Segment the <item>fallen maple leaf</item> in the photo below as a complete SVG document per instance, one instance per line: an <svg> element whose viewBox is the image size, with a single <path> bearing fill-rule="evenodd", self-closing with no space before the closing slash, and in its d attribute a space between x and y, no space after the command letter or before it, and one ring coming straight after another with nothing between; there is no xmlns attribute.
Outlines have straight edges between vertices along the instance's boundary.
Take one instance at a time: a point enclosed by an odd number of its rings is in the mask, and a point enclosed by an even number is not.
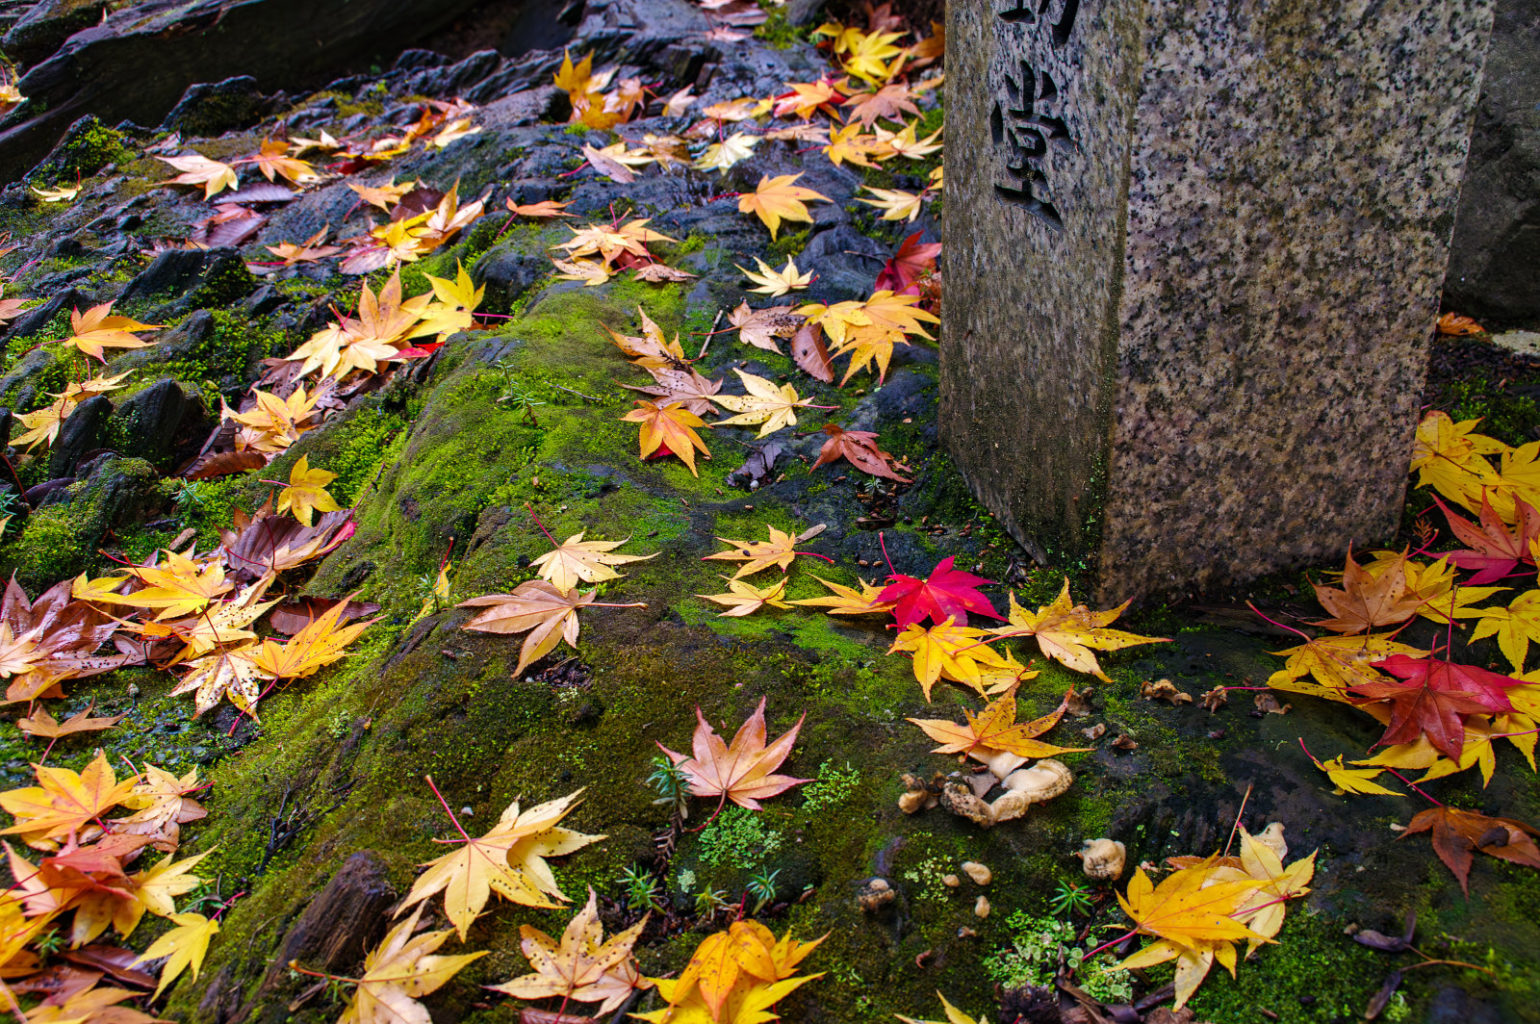
<svg viewBox="0 0 1540 1024"><path fill-rule="evenodd" d="M815 575L815 579L831 591L831 596L790 601L794 605L829 608L828 615L847 615L886 614L894 608L893 604L878 599L883 588L859 579L860 590L824 579Z"/></svg>
<svg viewBox="0 0 1540 1024"><path fill-rule="evenodd" d="M556 883L544 858L570 853L607 837L600 835L586 835L558 825L573 808L584 790L580 790L521 811L517 799L505 809L495 826L483 836L472 839L438 796L460 835L459 848L429 862L396 913L400 914L442 891L445 912L462 939L494 891L507 900L523 905L551 909L567 899Z"/></svg>
<svg viewBox="0 0 1540 1024"><path fill-rule="evenodd" d="M812 554L795 550L796 545L819 535L826 529L826 524L817 524L796 536L767 525L769 540L749 542L717 537L720 542L730 545L734 550L704 556L704 560L742 561L746 563L733 574L735 579L751 575L776 564L784 574L798 554Z"/></svg>
<svg viewBox="0 0 1540 1024"><path fill-rule="evenodd" d="M324 226L303 243L282 242L275 246L266 246L267 250L281 259L285 266L291 266L303 262L313 262L336 254L342 251L342 246L322 244L330 228Z"/></svg>
<svg viewBox="0 0 1540 1024"><path fill-rule="evenodd" d="M658 745L688 781L689 791L695 796L719 798L750 810L761 810L760 800L770 798L809 780L773 773L791 753L796 737L805 718L805 713L792 728L768 745L764 713L767 699L762 697L755 711L738 730L730 745L724 743L697 708L697 725L692 738L692 758Z"/></svg>
<svg viewBox="0 0 1540 1024"><path fill-rule="evenodd" d="M490 952L485 950L456 956L433 955L450 935L452 930L429 931L414 935L421 912L420 908L392 929L368 955L353 995L337 1024L430 1024L429 1012L415 999L439 989L465 966Z"/></svg>
<svg viewBox="0 0 1540 1024"><path fill-rule="evenodd" d="M927 197L925 193L916 194L900 190L877 188L870 186L864 186L865 190L874 195L875 199L858 198L858 202L875 207L884 211L880 219L888 221L912 221L919 215L924 201Z"/></svg>
<svg viewBox="0 0 1540 1024"><path fill-rule="evenodd" d="M1075 694L1072 688L1054 711L1033 721L1018 723L1015 691L1014 686L977 715L964 709L965 723L960 724L947 720L906 719L940 744L932 753L963 754L985 763L998 778L1003 778L1028 760L1052 757L1071 752L1083 752L1094 748L1065 748L1036 739L1058 723Z"/></svg>
<svg viewBox="0 0 1540 1024"><path fill-rule="evenodd" d="M564 593L573 589L580 582L594 583L621 578L621 574L613 570L612 566L655 558L657 553L647 556L614 553L614 548L628 542L629 538L619 541L583 540L584 533L580 532L571 536L553 550L532 560L531 565L558 590Z"/></svg>
<svg viewBox="0 0 1540 1024"><path fill-rule="evenodd" d="M65 768L33 765L38 785L0 792L0 807L16 819L11 826L0 831L0 835L19 835L27 845L40 850L57 850L60 840L78 838L96 828L91 824L108 810L123 803L136 781L132 776L119 782L103 751L98 754L80 773Z"/></svg>
<svg viewBox="0 0 1540 1024"><path fill-rule="evenodd" d="M196 152L176 157L156 157L183 173L161 184L185 184L203 187L205 200L228 188L234 189L238 183L237 171L229 165L207 158Z"/></svg>
<svg viewBox="0 0 1540 1024"><path fill-rule="evenodd" d="M340 511L341 507L325 488L336 478L336 474L317 468L312 469L309 465L307 456L301 456L292 467L288 484L279 492L276 514L292 511L294 518L307 527L312 526L314 512L329 512Z"/></svg>
<svg viewBox="0 0 1540 1024"><path fill-rule="evenodd" d="M299 185L320 180L320 176L311 164L306 161L289 155L289 148L286 142L268 139L263 142L258 153L240 162L252 162L269 182L274 181L276 176L280 176L293 183Z"/></svg>
<svg viewBox="0 0 1540 1024"><path fill-rule="evenodd" d="M1386 680L1356 682L1350 690L1368 703L1388 702L1391 706L1389 723L1377 746L1414 742L1419 735L1426 735L1435 748L1458 761L1464 744L1464 716L1474 713L1497 713L1513 710L1505 689L1522 685L1522 681L1480 668L1432 658L1415 658L1397 654L1376 663L1376 667L1398 678L1398 683Z"/></svg>
<svg viewBox="0 0 1540 1024"><path fill-rule="evenodd" d="M929 618L937 625L951 618L960 626L966 626L968 612L999 619L988 599L978 592L977 587L995 582L954 568L954 556L949 556L940 562L925 580L895 572L888 577L888 584L878 597L881 601L894 603L897 625L902 629Z"/></svg>
<svg viewBox="0 0 1540 1024"><path fill-rule="evenodd" d="M36 186L31 186L31 191L45 203L64 203L73 201L79 194L82 189L80 185L62 185L57 187L47 188L40 188Z"/></svg>
<svg viewBox="0 0 1540 1024"><path fill-rule="evenodd" d="M505 203L506 207L516 216L528 217L538 219L545 219L557 217L569 217L573 215L564 211L569 202L562 202L551 200L545 200L530 204L518 204L510 196Z"/></svg>
<svg viewBox="0 0 1540 1024"><path fill-rule="evenodd" d="M110 301L90 308L83 315L76 307L71 314L71 336L62 343L75 347L84 355L105 362L104 348L132 349L147 347L154 343L141 340L132 332L159 329L161 325L141 323L129 317L110 314L114 302Z"/></svg>
<svg viewBox="0 0 1540 1024"><path fill-rule="evenodd" d="M498 634L530 633L523 642L518 663L513 673L516 678L526 667L552 651L562 640L575 650L579 632L578 609L586 607L646 607L642 603L614 604L595 602L595 592L561 591L545 580L532 580L521 584L510 593L493 594L461 602L455 607L488 609L461 627L466 630Z"/></svg>
<svg viewBox="0 0 1540 1024"><path fill-rule="evenodd" d="M810 399L802 399L790 383L777 386L766 379L739 369L735 370L747 392L744 396L717 394L713 400L724 408L738 414L718 421L712 427L739 426L760 426L757 437L762 438L777 431L797 424L796 410L814 407Z"/></svg>
<svg viewBox="0 0 1540 1024"><path fill-rule="evenodd" d="M877 278L874 287L879 290L888 290L898 294L917 293L919 277L934 267L942 249L942 243L920 243L923 232L915 232L906 238L897 252L886 263Z"/></svg>
<svg viewBox="0 0 1540 1024"><path fill-rule="evenodd" d="M535 972L486 988L524 1000L551 998L601 1004L595 1010L600 1015L615 1012L637 989L651 988L653 983L639 975L633 950L650 916L604 941L594 889L590 886L588 902L566 925L559 945L549 935L529 925L520 926L521 949Z"/></svg>
<svg viewBox="0 0 1540 1024"><path fill-rule="evenodd" d="M93 986L60 997L57 1002L46 1000L25 1013L26 1024L170 1024L132 1007L119 1005L129 999L139 998L141 994L128 989L112 987L97 988ZM88 976L93 979L101 978L100 973L93 973Z"/></svg>
<svg viewBox="0 0 1540 1024"><path fill-rule="evenodd" d="M751 271L735 264L736 268L755 286L751 291L773 297L783 296L793 290L806 289L811 283L814 276L812 272L801 272L795 263L794 257L788 255L786 266L778 271L764 263L761 259L755 257L757 271Z"/></svg>
<svg viewBox="0 0 1540 1024"><path fill-rule="evenodd" d="M899 1014L895 1014L896 1018L907 1024L986 1024L985 1016L978 1017L976 1021L950 1003L938 990L936 995L941 1001L946 1018L946 1022L913 1019Z"/></svg>
<svg viewBox="0 0 1540 1024"><path fill-rule="evenodd" d="M1523 672L1531 640L1540 642L1540 590L1528 590L1521 593L1505 608L1482 609L1470 639L1474 641L1496 635L1500 649L1507 658L1515 671Z"/></svg>
<svg viewBox="0 0 1540 1024"><path fill-rule="evenodd" d="M226 578L224 566L217 561L209 560L197 561L167 549L161 564L129 567L128 572L145 586L141 589L128 593L98 594L96 601L129 605L134 607L160 610L159 620L182 617L201 610L216 598L230 591L234 585Z"/></svg>
<svg viewBox="0 0 1540 1024"><path fill-rule="evenodd" d="M368 619L341 626L342 619L353 603L349 595L309 622L285 643L267 639L248 656L251 664L274 679L306 677L346 656L346 650L366 628L379 620Z"/></svg>
<svg viewBox="0 0 1540 1024"><path fill-rule="evenodd" d="M827 197L815 191L795 184L801 173L773 177L763 176L754 192L744 193L739 200L740 212L756 214L770 230L772 239L776 238L780 224L784 221L813 222L806 203L813 200L831 202Z"/></svg>
<svg viewBox="0 0 1540 1024"><path fill-rule="evenodd" d="M1333 618L1314 623L1337 632L1352 634L1371 631L1375 627L1403 622L1417 613L1424 602L1423 594L1409 589L1406 572L1406 558L1404 552L1396 562L1374 575L1357 563L1349 552L1347 556L1340 589L1314 584L1316 597Z"/></svg>
<svg viewBox="0 0 1540 1024"><path fill-rule="evenodd" d="M813 466L814 470L844 458L858 469L870 475L908 484L912 480L898 473L894 457L879 447L876 432L846 430L837 424L827 423L821 429L828 435Z"/></svg>
<svg viewBox="0 0 1540 1024"><path fill-rule="evenodd" d="M184 971L190 969L193 980L196 981L211 940L220 930L218 921L193 913L171 914L174 927L157 938L134 963L142 963L161 958L167 960L152 998L158 997L162 990Z"/></svg>
<svg viewBox="0 0 1540 1024"><path fill-rule="evenodd" d="M1437 322L1437 330L1439 334L1449 336L1468 336L1485 334L1488 332L1479 323L1470 317L1451 312L1447 312L1440 316Z"/></svg>
<svg viewBox="0 0 1540 1024"><path fill-rule="evenodd" d="M1420 811L1407 826L1401 838L1429 831L1436 854L1458 879L1465 894L1469 895L1468 880L1476 851L1525 866L1540 869L1540 850L1535 841L1540 832L1525 823L1509 818L1494 817L1446 806L1440 806Z"/></svg>
<svg viewBox="0 0 1540 1024"><path fill-rule="evenodd" d="M903 628L887 653L908 652L913 655L913 671L929 703L932 688L939 679L944 678L967 685L982 695L1001 690L1022 679L1036 675L988 646L987 631L954 624L954 619L949 617L927 629L915 621Z"/></svg>
<svg viewBox="0 0 1540 1024"><path fill-rule="evenodd" d="M1307 755L1315 766L1325 774L1336 788L1335 792L1339 795L1405 795L1397 791L1389 789L1372 780L1383 774L1385 768L1346 768L1341 755L1324 762L1318 760L1306 750Z"/></svg>
<svg viewBox="0 0 1540 1024"><path fill-rule="evenodd" d="M752 310L745 301L728 313L728 322L739 331L739 337L742 342L778 354L782 354L777 338L792 336L803 324L804 318L787 306Z"/></svg>
<svg viewBox="0 0 1540 1024"><path fill-rule="evenodd" d="M1095 656L1095 651L1111 651L1145 643L1170 642L1165 638L1147 637L1120 630L1107 628L1128 606L1128 602L1106 611L1093 611L1082 605L1072 605L1067 577L1059 596L1050 604L1032 613L1021 607L1011 595L1009 625L993 631L999 636L1034 636L1043 654L1073 669L1108 681Z"/></svg>
<svg viewBox="0 0 1540 1024"><path fill-rule="evenodd" d="M698 170L718 170L725 175L726 171L751 155L760 141L759 137L740 132L736 132L720 142L709 145L694 165Z"/></svg>
<svg viewBox="0 0 1540 1024"><path fill-rule="evenodd" d="M783 599L788 581L784 576L765 588L758 588L745 580L724 576L728 583L729 593L712 595L698 594L697 596L727 608L724 612L718 614L722 617L744 617L766 606L789 611L790 607Z"/></svg>
<svg viewBox="0 0 1540 1024"><path fill-rule="evenodd" d="M1138 932L1160 938L1180 948L1194 949L1201 943L1234 941L1259 937L1236 918L1248 898L1262 888L1262 883L1252 879L1214 882L1209 877L1218 857L1210 857L1196 865L1178 870L1155 886L1141 867L1129 884L1126 897L1120 894L1118 901Z"/></svg>
<svg viewBox="0 0 1540 1024"><path fill-rule="evenodd" d="M688 965L677 979L650 978L668 1006L634 1017L655 1024L753 1024L778 1019L768 1008L797 988L822 974L794 977L796 967L823 939L799 943L788 935L777 941L769 930L754 920L732 922L727 931L708 935L695 950Z"/></svg>
<svg viewBox="0 0 1540 1024"><path fill-rule="evenodd" d="M670 403L661 404L648 401L636 401L637 408L622 417L623 421L641 424L639 440L641 457L645 460L657 452L675 455L685 463L693 475L697 476L694 453L697 448L707 460L711 457L709 450L693 428L706 426L705 422L682 405Z"/></svg>
<svg viewBox="0 0 1540 1024"><path fill-rule="evenodd" d="M1447 552L1442 556L1459 569L1476 571L1467 582L1472 585L1487 584L1501 579L1518 568L1521 563L1535 564L1533 548L1540 540L1540 512L1520 498L1515 498L1515 525L1511 533L1508 525L1493 507L1488 495L1484 490L1478 525L1453 512L1435 496L1433 500L1444 513L1453 532L1468 547L1464 550Z"/></svg>
<svg viewBox="0 0 1540 1024"><path fill-rule="evenodd" d="M31 715L17 719L16 725L30 737L39 737L47 739L55 739L83 732L105 730L117 724L125 715L110 716L94 718L89 717L94 705L94 697L86 708L60 723L41 705L37 705Z"/></svg>
<svg viewBox="0 0 1540 1024"><path fill-rule="evenodd" d="M832 383L834 379L831 355L824 343L822 329L815 325L803 323L791 338L792 357L797 366L818 380L827 383Z"/></svg>

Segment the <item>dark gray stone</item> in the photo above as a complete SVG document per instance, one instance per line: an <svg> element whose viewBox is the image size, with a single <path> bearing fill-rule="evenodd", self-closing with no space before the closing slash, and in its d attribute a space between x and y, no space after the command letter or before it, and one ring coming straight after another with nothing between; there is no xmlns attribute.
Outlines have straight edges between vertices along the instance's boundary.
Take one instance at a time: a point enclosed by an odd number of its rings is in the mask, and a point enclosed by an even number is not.
<svg viewBox="0 0 1540 1024"><path fill-rule="evenodd" d="M486 287L485 302L496 308L505 308L534 284L545 277L551 267L549 257L542 254L525 251L515 242L505 242L490 249L471 267L471 276L478 286Z"/></svg>
<svg viewBox="0 0 1540 1024"><path fill-rule="evenodd" d="M1540 0L1498 0L1492 39L1455 226L1445 293L1446 306L1477 317L1521 325L1540 324L1540 190Z"/></svg>
<svg viewBox="0 0 1540 1024"><path fill-rule="evenodd" d="M104 396L98 395L80 404L63 424L55 441L49 450L49 475L54 478L74 476L78 465L87 454L108 447L110 439L109 423L113 412L112 403Z"/></svg>
<svg viewBox="0 0 1540 1024"><path fill-rule="evenodd" d="M253 292L258 284L237 252L231 249L169 250L160 254L125 286L117 301L123 303L160 297L175 296L168 310L156 314L163 316L198 306L223 306Z"/></svg>
<svg viewBox="0 0 1540 1024"><path fill-rule="evenodd" d="M255 78L248 76L236 76L212 83L198 83L189 87L162 123L162 129L181 132L187 135L214 136L228 131L247 127L259 121L267 110L268 102L261 92Z"/></svg>
<svg viewBox="0 0 1540 1024"><path fill-rule="evenodd" d="M1100 571L1101 598L1198 590L1330 558L1393 534L1402 509L1413 432L1492 13L1491 0L1389 0L1373 8L1275 0L1201 0L1152 6L1128 0L1063 0L947 6L948 156L941 415L943 436L976 493L1035 557L1088 558Z"/></svg>
<svg viewBox="0 0 1540 1024"><path fill-rule="evenodd" d="M148 125L159 124L191 84L251 74L263 89L293 88L318 84L350 62L367 62L382 50L399 47L434 32L471 7L476 0L353 0L341 5L298 0L146 0L110 14L103 22L72 35L57 53L30 69L17 86L30 99L0 123L0 179L15 179L47 152L68 124L88 112L111 124L126 120Z"/></svg>
<svg viewBox="0 0 1540 1024"><path fill-rule="evenodd" d="M20 66L27 67L48 56L71 35L100 21L107 8L106 0L38 0L13 24L0 41L0 48Z"/></svg>
<svg viewBox="0 0 1540 1024"><path fill-rule="evenodd" d="M143 458L162 469L177 465L194 456L214 425L200 397L178 381L168 379L151 386L119 404L114 414L111 433L117 442L116 449L123 455Z"/></svg>

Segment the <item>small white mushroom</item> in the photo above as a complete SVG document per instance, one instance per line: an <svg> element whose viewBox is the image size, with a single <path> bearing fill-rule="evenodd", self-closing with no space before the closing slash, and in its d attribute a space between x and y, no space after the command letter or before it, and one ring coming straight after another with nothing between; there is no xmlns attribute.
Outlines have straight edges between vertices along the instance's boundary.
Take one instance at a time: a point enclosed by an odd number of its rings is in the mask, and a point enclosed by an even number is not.
<svg viewBox="0 0 1540 1024"><path fill-rule="evenodd" d="M910 790L902 794L898 800L898 807L906 814L914 814L925 808L931 796L924 790Z"/></svg>
<svg viewBox="0 0 1540 1024"><path fill-rule="evenodd" d="M956 888L960 886L961 882L958 876L954 874L948 874L942 877L943 884L950 888Z"/></svg>
<svg viewBox="0 0 1540 1024"><path fill-rule="evenodd" d="M991 909L990 903L986 896L980 895L977 900L974 908L974 912L977 917L981 919L985 919L989 916Z"/></svg>
<svg viewBox="0 0 1540 1024"><path fill-rule="evenodd" d="M1003 785L1009 791L1025 795L1032 802L1043 802L1054 798L1067 791L1073 781L1073 775L1066 765L1056 759L1043 759L1030 768L1014 771L1005 779Z"/></svg>
<svg viewBox="0 0 1540 1024"><path fill-rule="evenodd" d="M1086 840L1078 854L1082 861L1083 871L1087 877L1100 881L1109 881L1118 879L1122 874L1125 866L1126 850L1123 843L1105 838Z"/></svg>
<svg viewBox="0 0 1540 1024"><path fill-rule="evenodd" d="M992 871L984 864L972 861L966 861L961 866L962 871L969 876L974 883L981 886L988 886L992 880Z"/></svg>
<svg viewBox="0 0 1540 1024"><path fill-rule="evenodd" d="M1030 797L1023 793L1008 791L989 805L995 823L1012 820L1022 817L1033 803Z"/></svg>

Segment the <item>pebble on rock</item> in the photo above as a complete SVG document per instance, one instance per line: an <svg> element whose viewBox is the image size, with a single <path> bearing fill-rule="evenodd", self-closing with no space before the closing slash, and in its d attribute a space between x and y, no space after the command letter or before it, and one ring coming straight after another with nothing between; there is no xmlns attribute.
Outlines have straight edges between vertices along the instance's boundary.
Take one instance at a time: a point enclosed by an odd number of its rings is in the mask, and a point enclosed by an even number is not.
<svg viewBox="0 0 1540 1024"><path fill-rule="evenodd" d="M975 903L974 912L977 917L981 919L985 919L989 916L991 909L990 902L986 896L980 895Z"/></svg>
<svg viewBox="0 0 1540 1024"><path fill-rule="evenodd" d="M988 886L992 880L992 871L984 864L972 861L962 863L962 871L968 875L973 882L980 886Z"/></svg>

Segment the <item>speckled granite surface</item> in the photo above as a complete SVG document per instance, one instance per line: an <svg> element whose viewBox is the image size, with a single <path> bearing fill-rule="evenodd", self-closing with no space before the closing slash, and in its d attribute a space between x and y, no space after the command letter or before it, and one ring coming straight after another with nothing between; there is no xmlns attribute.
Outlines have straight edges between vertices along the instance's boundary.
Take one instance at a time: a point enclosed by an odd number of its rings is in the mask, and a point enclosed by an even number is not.
<svg viewBox="0 0 1540 1024"><path fill-rule="evenodd" d="M942 417L949 446L978 493L1034 554L1097 560L1104 596L1191 591L1327 558L1392 534L1404 495L1412 432L1491 17L1491 0L1079 0L962 0L948 8L948 131Z"/></svg>

